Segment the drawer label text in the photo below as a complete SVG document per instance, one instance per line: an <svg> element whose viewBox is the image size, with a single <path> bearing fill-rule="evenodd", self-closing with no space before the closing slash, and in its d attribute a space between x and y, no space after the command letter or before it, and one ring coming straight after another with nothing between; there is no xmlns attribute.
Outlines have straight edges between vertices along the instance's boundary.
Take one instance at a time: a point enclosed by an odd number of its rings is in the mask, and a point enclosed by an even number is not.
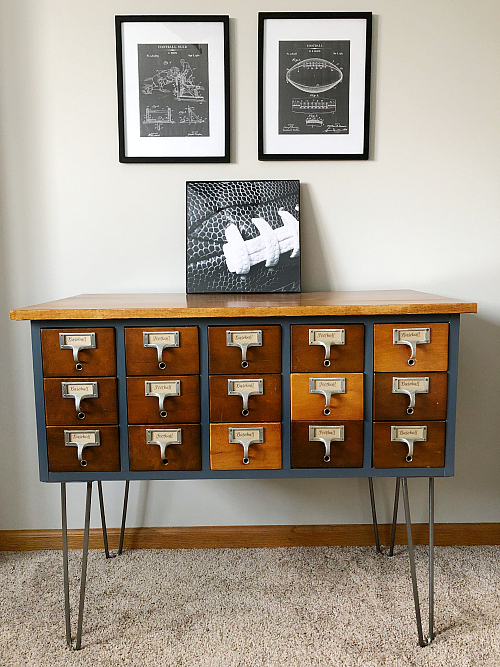
<svg viewBox="0 0 500 667"><path fill-rule="evenodd" d="M261 342L259 334L262 332L258 331L243 331L241 332L231 332L231 341L233 344L252 343L255 345L261 345Z"/></svg>
<svg viewBox="0 0 500 667"><path fill-rule="evenodd" d="M81 395L93 394L94 390L93 383L81 384L72 384L68 383L66 386L66 393L75 396Z"/></svg>
<svg viewBox="0 0 500 667"><path fill-rule="evenodd" d="M166 394L173 394L177 395L180 390L180 382L178 379L177 381L161 382L146 382L146 388L149 392L153 393Z"/></svg>
<svg viewBox="0 0 500 667"><path fill-rule="evenodd" d="M423 343L430 342L430 335L429 329L424 328L420 329L395 329L394 334L395 340L404 341L414 341Z"/></svg>
<svg viewBox="0 0 500 667"><path fill-rule="evenodd" d="M72 346L74 345L83 346L92 346L92 338L91 334L65 334L64 337L64 344Z"/></svg>
<svg viewBox="0 0 500 667"><path fill-rule="evenodd" d="M314 379L314 389L317 391L328 391L338 393L345 393L345 378L338 378L334 379Z"/></svg>
<svg viewBox="0 0 500 667"><path fill-rule="evenodd" d="M337 426L333 427L311 427L312 434L311 434L314 438L342 440L344 439L343 426Z"/></svg>
<svg viewBox="0 0 500 667"><path fill-rule="evenodd" d="M425 426L421 426L412 428L402 427L392 427L393 432L392 439L399 439L426 440L426 430L427 430Z"/></svg>
<svg viewBox="0 0 500 667"><path fill-rule="evenodd" d="M96 431L67 431L68 437L68 442L78 443L95 444L96 442Z"/></svg>
<svg viewBox="0 0 500 667"><path fill-rule="evenodd" d="M262 438L261 432L264 429L260 428L254 429L231 429L232 433L232 437L235 439L246 440L261 440Z"/></svg>
<svg viewBox="0 0 500 667"><path fill-rule="evenodd" d="M160 332L156 333L147 333L147 340L150 345L155 345L160 344L168 346L178 346L178 332Z"/></svg>
<svg viewBox="0 0 500 667"><path fill-rule="evenodd" d="M232 391L237 392L260 392L259 380L245 381L240 381L232 380Z"/></svg>
<svg viewBox="0 0 500 667"><path fill-rule="evenodd" d="M402 390L407 390L423 392L427 392L427 385L426 378L394 378L397 382L397 389Z"/></svg>
<svg viewBox="0 0 500 667"><path fill-rule="evenodd" d="M178 445L181 429L167 429L165 430L148 430L149 441L168 442L174 442Z"/></svg>
<svg viewBox="0 0 500 667"><path fill-rule="evenodd" d="M345 329L309 329L310 337L310 344L319 343L326 343L339 345L343 345L345 342Z"/></svg>

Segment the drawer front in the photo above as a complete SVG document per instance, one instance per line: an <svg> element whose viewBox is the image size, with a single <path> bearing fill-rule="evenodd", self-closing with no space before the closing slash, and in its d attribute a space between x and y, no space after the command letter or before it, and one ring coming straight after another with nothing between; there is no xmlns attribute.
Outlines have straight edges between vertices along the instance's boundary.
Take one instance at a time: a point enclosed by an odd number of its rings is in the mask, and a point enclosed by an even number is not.
<svg viewBox="0 0 500 667"><path fill-rule="evenodd" d="M63 425L85 427L89 425L118 424L117 395L117 378L109 378L95 377L93 378L44 378L44 385L46 424L52 426ZM63 397L63 386L68 397ZM97 396L89 396L93 393L97 393ZM78 405L78 396L80 400Z"/></svg>
<svg viewBox="0 0 500 667"><path fill-rule="evenodd" d="M193 375L178 375L159 378L153 376L127 378L127 392L128 420L130 424L194 423L200 421L200 397L199 376ZM166 396L163 403L163 411L160 407L160 399L156 396L146 396L146 382L151 382L150 391L157 391L171 390L171 384L179 381L180 396Z"/></svg>
<svg viewBox="0 0 500 667"><path fill-rule="evenodd" d="M374 380L374 417L375 421L392 420L445 420L447 409L447 372L433 372L425 375L414 373L376 373Z"/></svg>
<svg viewBox="0 0 500 667"><path fill-rule="evenodd" d="M281 375L269 375L263 374L259 376L228 376L216 375L210 376L210 422L249 422L260 421L275 422L281 420ZM228 391L239 392L230 395ZM256 391L263 392L257 395Z"/></svg>
<svg viewBox="0 0 500 667"><path fill-rule="evenodd" d="M99 432L97 437L93 434L87 438L85 432L89 429L81 428L76 429L69 424L65 427L51 426L46 428L47 438L49 472L120 472L119 439L118 426L100 426L92 430ZM78 449L77 442L87 442L88 439L89 445L81 449L81 462L78 457ZM99 445L91 444L97 440L98 438ZM68 435L65 439L65 431L69 431ZM74 444L66 444L67 440Z"/></svg>
<svg viewBox="0 0 500 667"><path fill-rule="evenodd" d="M363 373L334 375L318 373L313 375L309 374L291 374L291 407L292 421L321 420L327 421L344 420L354 421L363 419ZM328 398L319 393L310 393L311 379L317 379L316 387L321 389L324 380L337 380L344 379L344 393L332 393L328 407ZM324 412L329 410L329 415Z"/></svg>
<svg viewBox="0 0 500 667"><path fill-rule="evenodd" d="M261 423L243 424L236 423L210 424L210 455L211 469L217 470L279 469L282 467L281 442L281 423ZM236 429L236 436L251 438L256 435L255 430L262 429L262 442L250 444L248 448L248 464L243 463L244 455L244 448L242 444L230 442L230 428Z"/></svg>
<svg viewBox="0 0 500 667"><path fill-rule="evenodd" d="M214 326L208 328L209 342L209 370L211 374L242 374L251 375L267 373L274 374L281 372L281 328L278 324L269 326L230 326L226 327ZM246 353L247 367L242 359L244 352L241 347L228 345L227 334L227 332L249 332L245 335L232 336L233 342L241 344L258 342L259 332L261 332L261 345L252 345L247 348Z"/></svg>
<svg viewBox="0 0 500 667"><path fill-rule="evenodd" d="M407 324L403 323L394 324L374 324L374 368L376 372L409 372L446 371L448 367L448 347L449 327L448 323L417 323ZM411 363L412 349L408 343L415 342L415 356L414 363ZM394 330L403 330L400 334L396 334L402 342L394 343ZM429 330L428 334L429 342L422 342L426 335L424 330Z"/></svg>
<svg viewBox="0 0 500 667"><path fill-rule="evenodd" d="M41 329L41 336L43 371L45 377L75 377L112 376L116 374L115 332L113 328L87 328ZM95 345L95 348L81 349L77 351L78 362L74 358L74 353L71 344L75 347L89 345ZM68 344L68 348L61 349L61 344ZM60 334L67 334L62 342Z"/></svg>
<svg viewBox="0 0 500 667"><path fill-rule="evenodd" d="M373 427L373 468L420 468L444 467L445 461L445 422L437 421L435 422L419 422L415 425L402 422L374 422ZM413 453L412 460L408 462L409 446L404 442L392 441L392 426L401 428L399 435L418 431L418 427L423 426L427 427L426 441L415 441L413 445Z"/></svg>
<svg viewBox="0 0 500 667"><path fill-rule="evenodd" d="M137 376L182 374L186 375L199 373L198 327L166 327L148 327L144 328L132 327L125 329L126 364L127 375Z"/></svg>
<svg viewBox="0 0 500 667"><path fill-rule="evenodd" d="M128 427L129 439L129 454L130 470L139 471L146 471L150 470L159 471L201 470L201 459L200 426L196 424L173 424L166 428L164 423L160 425L136 425Z"/></svg>
<svg viewBox="0 0 500 667"><path fill-rule="evenodd" d="M364 372L364 325L291 325L291 372L324 372L328 369L337 372Z"/></svg>
<svg viewBox="0 0 500 667"><path fill-rule="evenodd" d="M291 422L291 468L333 468L344 467L349 468L363 467L363 421L319 422ZM315 440L310 438L322 438L323 440ZM343 427L341 431L337 427ZM338 440L340 436L344 440Z"/></svg>

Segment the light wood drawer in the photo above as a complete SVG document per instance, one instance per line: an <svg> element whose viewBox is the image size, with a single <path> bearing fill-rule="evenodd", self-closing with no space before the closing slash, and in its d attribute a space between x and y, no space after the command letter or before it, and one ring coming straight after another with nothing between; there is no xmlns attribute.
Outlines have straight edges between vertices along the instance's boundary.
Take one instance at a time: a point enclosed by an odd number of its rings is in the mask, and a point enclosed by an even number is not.
<svg viewBox="0 0 500 667"><path fill-rule="evenodd" d="M139 471L156 470L172 471L189 470L201 470L200 424L174 424L168 425L162 424L160 425L136 425L128 427L129 439L129 464L130 470ZM168 444L162 452L162 442ZM156 442L160 444L152 444Z"/></svg>
<svg viewBox="0 0 500 667"><path fill-rule="evenodd" d="M281 469L282 465L281 444L281 423L263 423L256 422L244 425L237 423L210 424L210 454L211 470ZM255 430L262 429L262 442L250 444L248 451L248 464L243 463L244 453L244 446L238 442L230 443L230 429L236 429L236 437L242 436L251 438L256 435Z"/></svg>
<svg viewBox="0 0 500 667"><path fill-rule="evenodd" d="M448 347L449 325L445 323L413 323L407 324L403 322L396 324L374 324L374 371L379 372L414 372L446 371L448 367ZM417 342L415 347L416 355L413 365L408 363L411 359L412 351L408 343L394 343L394 330L403 330L398 337L408 342L417 341L425 337L425 330L428 330L429 342Z"/></svg>
<svg viewBox="0 0 500 667"><path fill-rule="evenodd" d="M216 375L210 376L210 422L251 422L258 421L275 422L281 420L281 375L263 375L250 377L240 375L228 376ZM261 391L261 394L252 394L248 396L247 408L244 408L244 394L253 391ZM239 394L229 394L229 390L242 392Z"/></svg>
<svg viewBox="0 0 500 667"><path fill-rule="evenodd" d="M325 372L328 368L328 372L364 372L364 325L323 325L291 325L291 372ZM326 359L328 346L330 359ZM337 344L342 340L344 344Z"/></svg>
<svg viewBox="0 0 500 667"><path fill-rule="evenodd" d="M374 422L373 427L373 468L423 468L444 467L445 461L445 431L446 423L442 421L431 421L414 423L391 422ZM413 447L413 454L411 462L407 460L409 451L408 446L405 442L391 441L391 427L400 428L399 435L409 433L416 433L422 425L426 427L426 441L415 441Z"/></svg>
<svg viewBox="0 0 500 667"><path fill-rule="evenodd" d="M115 333L113 328L96 328L89 328L41 329L41 336L43 371L45 377L73 377L112 376L116 375ZM93 344L96 348L78 350L78 363L74 359L72 347L61 349L61 343L75 346Z"/></svg>
<svg viewBox="0 0 500 667"><path fill-rule="evenodd" d="M200 421L200 396L199 375L178 375L159 378L154 376L144 377L127 377L127 391L128 421L132 424L185 423L195 423ZM160 408L160 397L153 395L146 395L146 393L172 393L178 387L179 395L172 395L166 396L163 402L163 409Z"/></svg>
<svg viewBox="0 0 500 667"><path fill-rule="evenodd" d="M198 327L170 327L131 327L125 328L126 366L128 376L165 375L181 374L186 375L199 373Z"/></svg>
<svg viewBox="0 0 500 667"><path fill-rule="evenodd" d="M319 421L315 422L291 422L291 468L339 468L363 467L363 421L348 421L324 422ZM334 439L342 436L343 440L332 439L329 449L330 453L328 457L327 444L332 435ZM310 439L316 437L323 438L325 441Z"/></svg>
<svg viewBox="0 0 500 667"><path fill-rule="evenodd" d="M291 407L292 421L321 420L327 421L344 420L354 421L363 419L363 373L343 374L318 373L316 374L291 374ZM339 387L341 379L344 384L344 393L332 393L330 401L330 407L327 406L327 397L319 393L311 393L311 380L315 380L316 389L323 389L327 391L329 386ZM329 410L329 414L325 414L325 410Z"/></svg>
<svg viewBox="0 0 500 667"><path fill-rule="evenodd" d="M374 417L375 421L394 420L408 420L412 421L433 420L445 420L447 411L447 372L432 372L427 374L409 373L394 374L390 373L376 373L374 380ZM410 407L412 393L414 393L414 407ZM399 392L406 391L411 393L393 393L393 389L397 389ZM427 393L423 393L422 389L428 389Z"/></svg>
<svg viewBox="0 0 500 667"><path fill-rule="evenodd" d="M117 397L117 378L88 377L75 379L69 378L44 378L44 385L46 425L61 425L87 427L89 425L118 424ZM80 396L80 408L77 412L77 401L73 396ZM95 392L97 396L89 396ZM63 397L63 390L67 397Z"/></svg>
<svg viewBox="0 0 500 667"><path fill-rule="evenodd" d="M76 429L69 424L64 427L49 426L46 430L47 437L49 472L120 472L119 439L119 431L117 426L100 426L93 429L80 428ZM81 435L90 430L98 432L99 446L84 446L81 454L84 465L78 460L78 448L75 444L66 446L65 431ZM68 440L79 440L79 438L69 435ZM96 436L92 433L89 439L95 442Z"/></svg>
<svg viewBox="0 0 500 667"><path fill-rule="evenodd" d="M230 326L226 327L214 326L208 328L209 342L209 370L211 374L238 374L252 375L265 373L274 374L281 372L281 327L277 325L257 325L255 326ZM242 351L240 347L228 345L227 332L237 332L235 336L231 336L234 341L242 344L256 342L261 335L261 344L248 347L246 354L248 366L242 368Z"/></svg>

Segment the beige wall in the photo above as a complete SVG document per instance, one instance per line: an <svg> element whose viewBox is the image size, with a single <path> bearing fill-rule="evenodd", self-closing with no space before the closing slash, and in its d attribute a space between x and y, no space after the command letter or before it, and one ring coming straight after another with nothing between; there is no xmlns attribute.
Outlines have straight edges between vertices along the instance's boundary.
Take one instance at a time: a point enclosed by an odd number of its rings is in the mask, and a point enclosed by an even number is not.
<svg viewBox="0 0 500 667"><path fill-rule="evenodd" d="M9 323L7 309L84 292L184 291L184 192L186 180L268 178L297 178L303 183L302 236L303 290L412 288L479 302L479 314L462 317L456 477L437 482L437 521L500 521L500 340L499 211L500 5L497 0L387 0L329 2L184 0L182 13L231 15L233 163L217 165L118 164L117 151L114 14L173 14L179 4L157 0L0 0L0 290L1 310L0 333L0 528L7 529L55 527L59 526L58 486L38 483L28 323ZM374 11L371 160L364 162L257 162L257 11ZM366 480L269 480L265 481L137 482L132 485L130 525L154 525L352 523L370 521ZM110 525L119 523L121 483L106 483ZM424 521L425 481L411 481L414 521ZM81 525L83 485L71 485L71 525ZM391 482L377 481L383 520L389 520Z"/></svg>

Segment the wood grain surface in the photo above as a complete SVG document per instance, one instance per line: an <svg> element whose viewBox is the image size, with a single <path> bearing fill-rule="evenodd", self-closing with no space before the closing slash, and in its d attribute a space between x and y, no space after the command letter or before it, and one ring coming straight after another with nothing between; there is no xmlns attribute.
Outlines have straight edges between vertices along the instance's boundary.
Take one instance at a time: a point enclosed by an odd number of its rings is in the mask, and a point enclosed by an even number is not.
<svg viewBox="0 0 500 667"><path fill-rule="evenodd" d="M411 421L434 420L445 420L447 408L447 373L443 372L419 373L405 373L400 374L390 373L375 373L374 382L374 420L378 421L391 420L407 420ZM414 411L412 415L407 414L410 398L407 394L392 393L393 377L405 378L422 377L429 377L429 393L416 394Z"/></svg>
<svg viewBox="0 0 500 667"><path fill-rule="evenodd" d="M243 374L249 376L264 373L281 373L281 325L265 325L241 326L212 326L208 328L209 348L209 374ZM262 346L248 347L247 354L248 368L241 368L242 352L239 347L228 346L226 342L226 334L227 330L236 331L243 331L262 330Z"/></svg>
<svg viewBox="0 0 500 667"><path fill-rule="evenodd" d="M117 378L91 377L74 379L68 378L44 378L45 413L47 425L57 425L69 427L77 426L84 428L94 425L118 424L117 395ZM98 397L83 399L81 403L81 412L86 415L84 419L78 419L74 398L63 398L62 391L62 383L68 380L74 384L97 382L98 390Z"/></svg>
<svg viewBox="0 0 500 667"><path fill-rule="evenodd" d="M87 461L87 465L83 468L78 459L77 446L65 446L64 431L68 428L48 426L47 431L47 437L49 472L120 472L119 441L118 426L102 426L98 427L100 434L100 445L84 448L82 458ZM71 430L79 430L72 427Z"/></svg>
<svg viewBox="0 0 500 667"><path fill-rule="evenodd" d="M345 467L349 468L362 467L363 463L363 421L319 422L291 422L291 468L330 468ZM335 441L331 443L330 462L324 462L325 446L322 442L309 440L309 425L329 427L339 425L344 425L344 441Z"/></svg>
<svg viewBox="0 0 500 667"><path fill-rule="evenodd" d="M127 389L128 423L133 424L150 424L195 423L200 421L200 396L199 375L178 375L159 378L154 376L140 377L127 377ZM166 397L164 406L167 413L167 417L160 417L159 401L157 397L151 396L145 396L145 380L157 382L180 380L180 386L181 396Z"/></svg>
<svg viewBox="0 0 500 667"><path fill-rule="evenodd" d="M291 325L291 368L292 372L347 372L364 372L364 325L339 325L335 323L327 324L317 325ZM330 345L330 367L326 368L324 364L326 350L322 345L309 345L309 330L315 328L319 329L336 328L343 328L345 332L345 345Z"/></svg>
<svg viewBox="0 0 500 667"><path fill-rule="evenodd" d="M210 422L239 422L243 423L260 421L269 422L276 422L281 420L281 375L270 375L263 374L249 377L242 375L227 376L215 375L210 375ZM228 395L228 379L240 380L253 379L263 379L263 394L250 396L248 402L249 416L242 416L243 401L241 396L235 395Z"/></svg>
<svg viewBox="0 0 500 667"><path fill-rule="evenodd" d="M148 375L164 375L181 374L186 375L199 373L198 327L149 327L125 327L126 367L127 375L143 376ZM162 360L166 365L166 369L160 369L158 363L158 353L156 348L144 347L143 340L143 332L161 332L164 331L179 331L179 348L167 348L163 350Z"/></svg>
<svg viewBox="0 0 500 667"><path fill-rule="evenodd" d="M156 470L154 471L201 470L200 424L170 424L167 428L180 428L182 435L182 443L166 447L166 457L169 464L164 464L161 459L159 446L146 443L146 429L156 428L161 429L165 428L165 424L159 425L134 425L128 427L129 439L129 470L138 471Z"/></svg>
<svg viewBox="0 0 500 667"><path fill-rule="evenodd" d="M291 378L291 412L293 421L318 420L328 421L345 420L357 421L363 419L363 373L346 373L340 374L326 373L304 374L292 373ZM331 398L331 414L327 417L323 412L326 402L324 395L309 393L309 381L311 377L325 379L339 377L345 377L345 394L333 394Z"/></svg>
<svg viewBox="0 0 500 667"><path fill-rule="evenodd" d="M379 372L396 372L400 373L410 371L414 372L446 371L448 367L448 347L449 325L445 323L406 323L402 322L394 324L374 324L374 371ZM416 345L416 363L412 366L408 366L408 360L412 354L409 345L393 343L393 330L399 328L430 328L430 342Z"/></svg>
<svg viewBox="0 0 500 667"><path fill-rule="evenodd" d="M92 319L157 318L217 317L306 316L396 314L455 313L477 312L477 304L462 300L409 290L375 290L363 291L315 292L295 294L232 294L222 295L210 294L198 295L174 294L85 294L17 309L11 310L11 320Z"/></svg>
<svg viewBox="0 0 500 667"><path fill-rule="evenodd" d="M229 423L223 424L210 424L210 461L212 470L280 469L282 465L281 446L281 423L269 423L255 422L250 424ZM249 445L249 464L243 464L243 446L238 443L229 443L229 434L228 430L230 427L239 428L264 428L263 443Z"/></svg>
<svg viewBox="0 0 500 667"><path fill-rule="evenodd" d="M391 425L397 426L408 427L409 423L400 422L374 422L373 427L373 468L422 468L445 467L445 422L436 421L419 422L419 425L427 425L427 441L414 443L413 461L407 463L405 459L408 452L408 446L403 442L391 442Z"/></svg>
<svg viewBox="0 0 500 667"><path fill-rule="evenodd" d="M69 328L59 329L41 329L41 335L43 371L45 377L65 377L72 378L84 376L112 376L116 374L115 332L113 328L103 328L95 327L73 329ZM76 364L73 358L73 351L69 349L60 349L59 333L90 333L95 332L96 338L96 349L81 350L78 357L83 367L81 371L75 369Z"/></svg>

